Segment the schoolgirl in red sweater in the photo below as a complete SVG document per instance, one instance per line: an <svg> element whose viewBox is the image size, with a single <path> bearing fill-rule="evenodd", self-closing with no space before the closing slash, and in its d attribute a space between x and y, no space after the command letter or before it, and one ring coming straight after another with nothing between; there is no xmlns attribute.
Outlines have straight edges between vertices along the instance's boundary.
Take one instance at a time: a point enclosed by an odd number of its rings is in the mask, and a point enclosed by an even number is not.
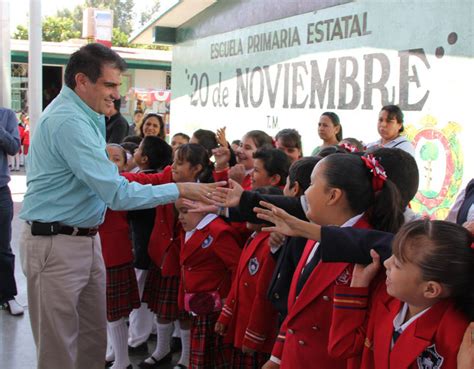
<svg viewBox="0 0 474 369"><path fill-rule="evenodd" d="M472 285L474 274L474 250L472 246L473 236L464 228L456 224L442 221L416 220L404 225L395 237L392 248L394 254L385 261L386 279L379 283L374 293L369 297L369 285L380 269L380 257L372 250L373 263L365 267L360 265L356 266L350 287L337 286L335 290L333 318L329 343L329 351L332 356L346 358L361 355L360 369L456 369L458 351L469 320L474 319L474 296Z"/></svg>
<svg viewBox="0 0 474 369"><path fill-rule="evenodd" d="M179 258L181 243L181 226L177 218L177 213L173 204L169 204L156 207L155 225L151 234L148 248L148 252L152 262L148 274L142 299L155 314L157 318L157 346L151 356L138 365L142 368L154 368L171 361L172 357L170 342L174 320L180 321L182 347L181 356L177 366L188 367L190 351L190 330L191 321L188 312L178 307L178 293L181 274ZM196 144L185 144L176 149L173 164L165 168L162 173L152 174L141 173L133 174L125 174L126 178L145 184L150 183L212 182L212 166L206 151L203 146Z"/></svg>
<svg viewBox="0 0 474 369"><path fill-rule="evenodd" d="M273 307L266 295L275 266L275 260L272 256L268 242L269 233L261 231L262 225L247 223L247 227L254 231L244 246L235 277L233 281L231 290L216 324L216 332L225 336L226 341L233 344L233 349L230 367L239 369L261 367L268 359L276 337L278 324L278 313ZM256 190L264 194L282 194L281 190L276 187L263 187Z"/></svg>
<svg viewBox="0 0 474 369"><path fill-rule="evenodd" d="M191 335L190 368L195 369L220 368L228 368L230 351L230 347L225 347L222 337L214 331L215 325L223 304L229 292L232 280L235 274L241 250L239 243L240 238L235 230L222 219L213 214L197 213L189 212L182 200L178 200L176 204L179 214L179 218L184 232L181 242L180 258L181 270L181 277L179 295L179 306L193 315Z"/></svg>
<svg viewBox="0 0 474 369"><path fill-rule="evenodd" d="M132 367L128 356L128 328L125 320L133 309L139 307L140 303L136 278L133 266L132 244L130 239L127 215L127 211L114 211L107 209L104 222L99 228L103 256L106 269L106 289L108 348L106 359L113 369L128 369ZM106 148L110 160L115 163L121 172L124 168L127 160L125 150L118 144L109 144Z"/></svg>
<svg viewBox="0 0 474 369"><path fill-rule="evenodd" d="M336 285L350 285L353 263L320 263L319 243L309 240L294 273L288 297L288 314L281 327L272 352L272 356L263 368L301 368L313 363L322 369L342 369L357 367L357 361L348 361L344 358L332 358L327 351L331 323L332 309L331 303ZM322 159L315 167L311 176L311 184L305 193L308 207L306 213L307 218L312 222L322 225L334 225L364 228L374 228L387 231L396 231L403 222L403 206L395 186L386 176L385 172L373 158L360 157L352 154L335 154ZM301 230L311 223L295 219L295 224L288 228L288 223L280 218L281 211L272 207L272 211L262 213L258 216L279 226L268 228L290 236L312 237Z"/></svg>

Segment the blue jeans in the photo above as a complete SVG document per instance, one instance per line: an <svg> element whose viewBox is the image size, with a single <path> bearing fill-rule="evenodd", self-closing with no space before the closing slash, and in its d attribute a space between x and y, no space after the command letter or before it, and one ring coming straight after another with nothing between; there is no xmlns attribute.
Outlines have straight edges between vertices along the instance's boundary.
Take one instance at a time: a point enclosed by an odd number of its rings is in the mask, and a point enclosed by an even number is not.
<svg viewBox="0 0 474 369"><path fill-rule="evenodd" d="M12 230L11 225L13 217L13 203L10 190L8 186L0 187L0 304L5 302L13 298L17 294L17 290L14 275L15 257L10 246Z"/></svg>

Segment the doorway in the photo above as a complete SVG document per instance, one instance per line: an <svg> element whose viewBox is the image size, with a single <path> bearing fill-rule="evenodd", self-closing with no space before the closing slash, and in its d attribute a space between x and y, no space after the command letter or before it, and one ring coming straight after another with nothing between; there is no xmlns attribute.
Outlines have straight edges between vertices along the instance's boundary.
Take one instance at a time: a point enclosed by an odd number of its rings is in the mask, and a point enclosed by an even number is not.
<svg viewBox="0 0 474 369"><path fill-rule="evenodd" d="M61 89L63 81L63 66L43 66L43 110L48 106L51 101L58 95Z"/></svg>

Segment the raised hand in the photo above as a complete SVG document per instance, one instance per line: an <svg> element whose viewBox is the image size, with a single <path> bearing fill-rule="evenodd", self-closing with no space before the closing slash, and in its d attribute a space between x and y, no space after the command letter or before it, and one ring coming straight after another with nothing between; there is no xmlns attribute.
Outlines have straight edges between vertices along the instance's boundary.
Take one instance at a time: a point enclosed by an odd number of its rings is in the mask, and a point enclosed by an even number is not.
<svg viewBox="0 0 474 369"><path fill-rule="evenodd" d="M282 209L277 207L276 206L264 201L260 201L261 208L258 207L254 208L254 212L256 213L258 218L274 224L274 226L264 227L262 230L269 232L277 232L289 236L297 236L294 227L291 226L296 221L300 221L300 220L292 216Z"/></svg>
<svg viewBox="0 0 474 369"><path fill-rule="evenodd" d="M240 164L237 164L230 168L228 178L233 180L240 184L242 184L245 177L245 169L244 165Z"/></svg>
<svg viewBox="0 0 474 369"><path fill-rule="evenodd" d="M375 250L371 249L370 254L372 258L372 263L366 266L361 264L356 264L354 267L351 284L351 287L368 287L373 279L381 268L380 256Z"/></svg>
<svg viewBox="0 0 474 369"><path fill-rule="evenodd" d="M253 210L257 215L257 217L267 222L275 224L273 226L265 227L261 229L268 232L278 232L288 236L294 236L303 237L314 240L319 241L321 237L321 226L307 221L301 220L289 214L284 210L264 201L260 201L260 208L256 206Z"/></svg>
<svg viewBox="0 0 474 369"><path fill-rule="evenodd" d="M228 146L226 136L226 128L225 126L222 128L217 129L216 134L216 138L219 145L223 147L227 147Z"/></svg>
<svg viewBox="0 0 474 369"><path fill-rule="evenodd" d="M220 171L225 169L229 167L229 163L231 155L230 150L227 146L223 146L213 149L212 152L213 153L215 160L215 167L216 171Z"/></svg>

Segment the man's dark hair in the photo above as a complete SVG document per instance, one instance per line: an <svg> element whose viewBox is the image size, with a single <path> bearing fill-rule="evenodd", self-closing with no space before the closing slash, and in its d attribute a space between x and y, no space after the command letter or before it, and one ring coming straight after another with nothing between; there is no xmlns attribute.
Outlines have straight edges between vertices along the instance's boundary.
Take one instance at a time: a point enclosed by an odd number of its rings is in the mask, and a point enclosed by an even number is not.
<svg viewBox="0 0 474 369"><path fill-rule="evenodd" d="M92 43L82 47L77 51L72 54L66 67L65 74L65 85L73 90L76 86L75 75L81 73L85 74L91 82L95 83L102 74L102 66L107 65L124 72L127 68L126 62L113 50L101 44L96 43Z"/></svg>

